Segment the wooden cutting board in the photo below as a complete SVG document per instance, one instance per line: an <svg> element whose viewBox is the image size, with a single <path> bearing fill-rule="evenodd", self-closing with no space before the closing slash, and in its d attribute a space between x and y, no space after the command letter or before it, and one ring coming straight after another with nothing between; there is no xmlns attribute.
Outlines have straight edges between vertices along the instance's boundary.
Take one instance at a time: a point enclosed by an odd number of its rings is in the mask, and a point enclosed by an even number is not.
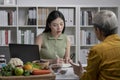
<svg viewBox="0 0 120 80"><path fill-rule="evenodd" d="M36 75L24 76L0 76L0 80L55 80L55 76L56 78L55 74L51 73L49 74L40 75Z"/></svg>

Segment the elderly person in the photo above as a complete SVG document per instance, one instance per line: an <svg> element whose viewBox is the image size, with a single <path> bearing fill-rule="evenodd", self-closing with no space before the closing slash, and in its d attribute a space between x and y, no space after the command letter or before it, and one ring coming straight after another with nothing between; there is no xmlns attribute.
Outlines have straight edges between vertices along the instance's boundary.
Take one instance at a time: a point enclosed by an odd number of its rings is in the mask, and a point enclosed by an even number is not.
<svg viewBox="0 0 120 80"><path fill-rule="evenodd" d="M87 66L85 71L84 71L80 63L79 63L80 65L75 65L71 60L70 63L72 64L75 74L77 74L81 79L79 80L120 80L120 38L118 34L117 33L117 18L115 14L111 11L106 10L102 10L102 11L96 13L93 19L94 30L96 35L98 39L99 40L102 42L96 45L91 48L89 53L88 55Z"/></svg>

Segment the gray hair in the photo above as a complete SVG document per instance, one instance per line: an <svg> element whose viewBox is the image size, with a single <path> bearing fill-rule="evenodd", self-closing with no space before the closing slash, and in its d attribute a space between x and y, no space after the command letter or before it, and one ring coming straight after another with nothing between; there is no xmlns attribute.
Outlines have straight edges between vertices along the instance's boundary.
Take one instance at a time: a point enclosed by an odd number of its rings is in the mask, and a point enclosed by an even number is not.
<svg viewBox="0 0 120 80"><path fill-rule="evenodd" d="M96 13L93 19L93 23L94 27L96 27L100 29L100 30L104 32L104 36L106 36L117 33L117 25L118 23L117 18L114 12L107 10L101 10L101 11Z"/></svg>

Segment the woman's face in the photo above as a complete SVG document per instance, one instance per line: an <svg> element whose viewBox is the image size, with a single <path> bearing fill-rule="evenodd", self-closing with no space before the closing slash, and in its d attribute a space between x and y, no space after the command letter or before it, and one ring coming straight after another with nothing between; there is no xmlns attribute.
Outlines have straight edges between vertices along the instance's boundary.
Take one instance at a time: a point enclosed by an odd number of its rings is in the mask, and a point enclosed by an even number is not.
<svg viewBox="0 0 120 80"><path fill-rule="evenodd" d="M51 28L51 32L53 36L57 36L61 35L64 27L64 21L60 18L59 17L57 18L51 22L50 26L49 27Z"/></svg>

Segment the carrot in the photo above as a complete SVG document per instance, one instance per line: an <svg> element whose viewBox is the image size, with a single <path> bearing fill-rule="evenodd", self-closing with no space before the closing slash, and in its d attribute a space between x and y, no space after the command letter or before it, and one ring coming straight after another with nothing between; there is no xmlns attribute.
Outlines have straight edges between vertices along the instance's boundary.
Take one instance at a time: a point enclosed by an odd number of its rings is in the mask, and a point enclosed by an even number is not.
<svg viewBox="0 0 120 80"><path fill-rule="evenodd" d="M32 73L34 75L39 75L48 74L52 72L49 70L33 70Z"/></svg>

